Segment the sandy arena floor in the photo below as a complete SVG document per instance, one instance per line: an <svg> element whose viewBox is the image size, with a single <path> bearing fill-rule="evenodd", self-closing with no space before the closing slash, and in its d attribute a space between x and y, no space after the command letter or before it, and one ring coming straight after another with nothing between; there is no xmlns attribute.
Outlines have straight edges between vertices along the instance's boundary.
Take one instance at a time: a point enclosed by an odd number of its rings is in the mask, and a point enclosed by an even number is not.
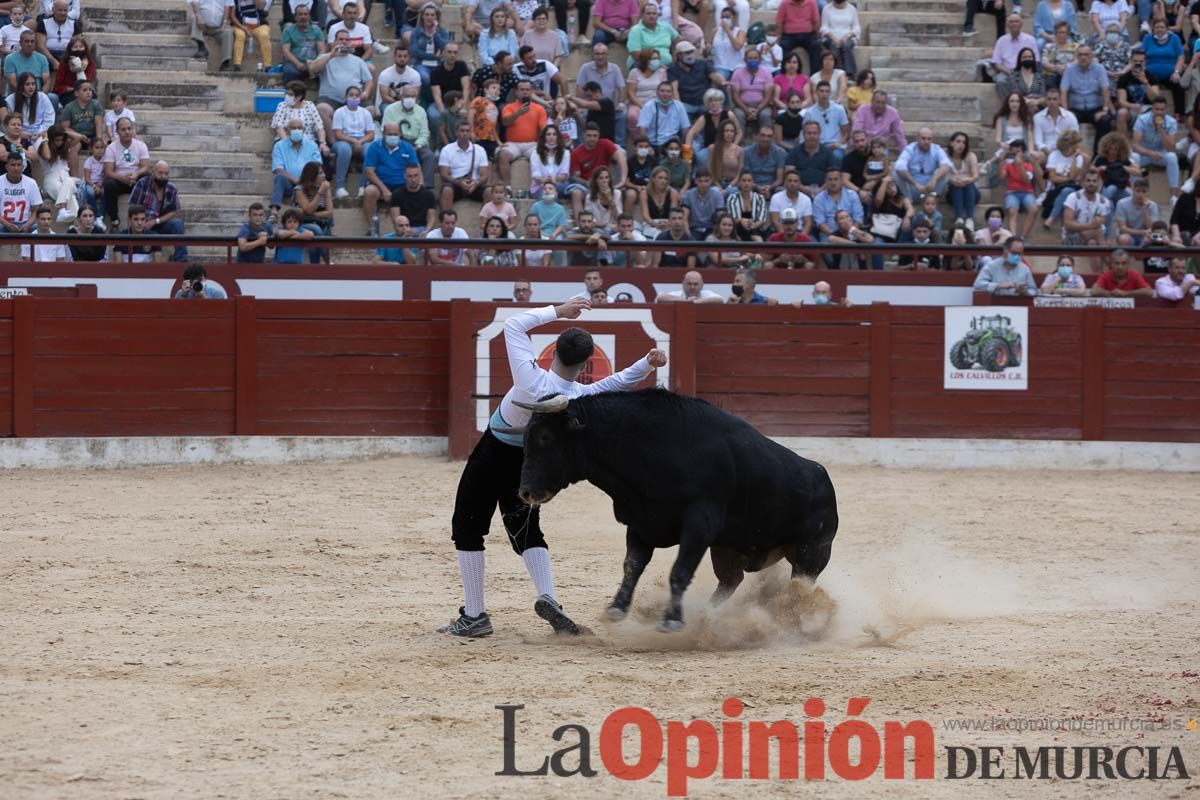
<svg viewBox="0 0 1200 800"><path fill-rule="evenodd" d="M937 738L937 780L851 782L832 776L818 786L714 778L689 784L697 797L775 797L811 791L834 797L1076 796L1102 788L1102 797L1157 796L1200 799L1200 781L946 781L945 745L1179 745L1191 775L1200 774L1200 733L1184 726L1200 713L1197 578L1200 548L1194 478L1154 474L941 472L833 469L842 521L831 564L819 583L828 596L798 596L779 575L748 579L733 602L715 612L704 607L714 580L706 559L689 597L689 629L673 638L652 631L673 552L660 552L643 579L630 620L613 626L600 618L619 580L624 540L605 497L589 485L574 486L543 510L561 599L596 635L575 641L554 640L531 609L534 591L521 563L494 529L486 584L497 635L467 643L432 634L462 602L448 526L459 466L439 460L401 458L360 463L3 474L0 526L0 794L1 798L549 798L666 797L666 767L638 784L605 774L598 752L600 725L609 713L628 704L646 707L661 719L722 721L721 702L736 695L749 705L743 719L804 721L803 700L824 697L829 728L843 720L848 696L873 698L864 716L880 729L884 720L929 720ZM529 770L558 747L549 734L567 722L589 728L594 779L495 776L503 767L501 703L524 704L517 727L517 766ZM943 721L991 718L1163 720L1177 729L1099 733L947 730ZM832 605L833 621L821 632L818 617ZM794 620L782 630L767 608Z"/></svg>

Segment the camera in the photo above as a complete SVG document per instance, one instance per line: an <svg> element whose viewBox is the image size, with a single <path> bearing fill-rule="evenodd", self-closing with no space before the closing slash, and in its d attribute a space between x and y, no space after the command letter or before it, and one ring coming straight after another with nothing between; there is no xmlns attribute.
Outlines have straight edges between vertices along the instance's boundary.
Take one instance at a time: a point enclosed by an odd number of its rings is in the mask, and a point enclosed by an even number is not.
<svg viewBox="0 0 1200 800"><path fill-rule="evenodd" d="M1162 244L1166 238L1162 234L1153 234L1149 237L1154 244Z"/></svg>
<svg viewBox="0 0 1200 800"><path fill-rule="evenodd" d="M191 281L190 286L192 292L198 294L203 293L204 287L204 281L201 279L196 279Z"/></svg>

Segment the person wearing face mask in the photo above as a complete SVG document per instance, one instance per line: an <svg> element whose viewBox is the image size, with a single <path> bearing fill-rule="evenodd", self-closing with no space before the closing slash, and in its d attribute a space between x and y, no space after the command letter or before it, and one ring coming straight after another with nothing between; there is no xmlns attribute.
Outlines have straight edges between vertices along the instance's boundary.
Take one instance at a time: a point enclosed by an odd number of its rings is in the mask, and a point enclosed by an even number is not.
<svg viewBox="0 0 1200 800"><path fill-rule="evenodd" d="M690 126L688 114L682 103L675 99L672 84L664 80L657 86L656 101L643 107L638 117L638 128L643 131L653 147L660 147L673 138L681 139L686 136Z"/></svg>
<svg viewBox="0 0 1200 800"><path fill-rule="evenodd" d="M1115 84L1122 73L1128 68L1132 55L1132 46L1125 37L1123 27L1118 27L1118 23L1109 23L1103 35L1097 37L1093 53L1094 59L1104 69L1111 85Z"/></svg>
<svg viewBox="0 0 1200 800"><path fill-rule="evenodd" d="M735 274L731 288L731 295L726 299L726 304L742 304L775 305L779 302L776 298L770 298L761 294L757 290L757 277L754 270L742 268L738 270Z"/></svg>
<svg viewBox="0 0 1200 800"><path fill-rule="evenodd" d="M682 40L676 46L676 61L667 69L667 78L673 85L675 96L684 106L690 116L700 115L703 111L705 94L713 87L724 87L728 74L713 63L699 56L695 47L690 41Z"/></svg>
<svg viewBox="0 0 1200 800"><path fill-rule="evenodd" d="M718 19L718 26L713 35L711 50L714 70L728 80L734 71L744 64L743 51L746 45L746 30L736 24L733 9L723 9Z"/></svg>
<svg viewBox="0 0 1200 800"><path fill-rule="evenodd" d="M1181 82L1186 62L1184 47L1179 36L1168 29L1167 21L1161 17L1153 21L1151 36L1143 37L1140 45L1146 56L1146 73L1153 84L1170 92L1173 102L1174 113L1178 115L1186 111L1184 103L1184 89Z"/></svg>
<svg viewBox="0 0 1200 800"><path fill-rule="evenodd" d="M276 108L271 124L276 133L277 141L286 141L289 137L289 123L294 118L301 122L302 136L317 143L322 156L329 156L332 152L327 144L325 127L316 105L306 99L307 84L298 80L287 83L285 97Z"/></svg>
<svg viewBox="0 0 1200 800"><path fill-rule="evenodd" d="M1047 274L1041 286L1041 293L1048 295L1083 297L1089 293L1084 279L1074 271L1074 260L1072 256L1064 254L1058 258L1055 270Z"/></svg>
<svg viewBox="0 0 1200 800"><path fill-rule="evenodd" d="M398 126L402 138L416 149L422 168L426 185L433 186L437 158L430 147L430 131L427 113L418 103L419 86L405 85L401 90L400 102L391 104L382 117L382 123L395 122Z"/></svg>
<svg viewBox="0 0 1200 800"><path fill-rule="evenodd" d="M1024 239L1013 236L1004 243L1004 252L1001 257L989 259L984 263L973 285L975 291L985 291L991 294L1009 296L1033 296L1038 294L1038 287L1034 280L1030 266L1024 258Z"/></svg>
<svg viewBox="0 0 1200 800"><path fill-rule="evenodd" d="M165 161L159 160L152 166L149 174L142 177L135 183L130 195L130 205L141 205L146 211L145 233L160 235L184 235L186 231L181 215L181 207L177 189L170 181L169 164ZM180 245L174 248L173 262L186 262L188 257L186 246Z"/></svg>
<svg viewBox="0 0 1200 800"><path fill-rule="evenodd" d="M54 77L53 92L59 99L61 106L67 106L75 97L76 86L83 81L94 82L96 74L96 68L89 55L89 47L87 41L81 36L77 36L72 39L59 63Z"/></svg>
<svg viewBox="0 0 1200 800"><path fill-rule="evenodd" d="M836 0L826 4L821 12L821 24L819 30L823 47L836 55L838 65L848 73L853 74L857 72L854 49L861 34L861 28L856 7L847 0Z"/></svg>
<svg viewBox="0 0 1200 800"><path fill-rule="evenodd" d="M374 123L370 113L360 105L361 91L356 87L351 87L347 90L346 103L334 113L333 121L334 150L336 158L335 199L348 199L351 194L344 188L352 157L364 155L365 149L375 138ZM361 185L356 196L361 196L362 189Z"/></svg>
<svg viewBox="0 0 1200 800"><path fill-rule="evenodd" d="M761 66L761 58L758 49L751 47L745 51L745 64L734 71L729 83L731 98L733 102L735 114L744 128L752 121L756 121L759 129L773 130L773 119L774 99L777 88L769 71Z"/></svg>
<svg viewBox="0 0 1200 800"><path fill-rule="evenodd" d="M814 284L810 300L801 300L793 301L791 305L797 308L814 305L821 306L837 305L844 307L851 307L853 304L848 298L844 297L838 301L833 298L831 285L825 281L819 281Z"/></svg>
<svg viewBox="0 0 1200 800"><path fill-rule="evenodd" d="M678 139L671 139L664 147L657 165L667 170L669 186L681 194L687 191L691 185L691 165L682 159L682 145Z"/></svg>
<svg viewBox="0 0 1200 800"><path fill-rule="evenodd" d="M982 245L1001 245L1013 236L1012 232L1003 227L1004 211L995 205L985 211L985 223L974 235L974 243Z"/></svg>

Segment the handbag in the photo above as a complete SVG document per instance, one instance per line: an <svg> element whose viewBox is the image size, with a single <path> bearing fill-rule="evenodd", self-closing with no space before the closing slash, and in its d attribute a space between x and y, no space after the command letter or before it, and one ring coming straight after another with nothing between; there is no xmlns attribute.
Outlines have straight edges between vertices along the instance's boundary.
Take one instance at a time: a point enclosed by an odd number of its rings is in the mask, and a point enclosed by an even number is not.
<svg viewBox="0 0 1200 800"><path fill-rule="evenodd" d="M899 215L891 214L875 213L872 217L871 233L887 239L896 239L902 223L902 219Z"/></svg>

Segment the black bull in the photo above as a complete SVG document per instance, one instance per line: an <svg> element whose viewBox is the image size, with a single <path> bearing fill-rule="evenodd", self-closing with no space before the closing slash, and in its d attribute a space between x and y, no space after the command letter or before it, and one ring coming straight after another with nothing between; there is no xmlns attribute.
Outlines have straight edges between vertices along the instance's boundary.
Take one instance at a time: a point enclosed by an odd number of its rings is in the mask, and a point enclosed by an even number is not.
<svg viewBox="0 0 1200 800"><path fill-rule="evenodd" d="M587 479L611 497L616 519L627 527L624 578L608 610L610 617L621 619L628 611L636 585L656 548L680 546L670 573L671 602L658 629L670 631L683 627L682 597L707 549L719 582L713 601L724 601L742 581L745 573L762 570L786 558L792 566L792 577L815 580L828 563L838 524L835 490L825 468L768 439L743 420L700 400L656 389L626 393L606 393L569 400L560 396L525 406L535 412L526 429L520 496L527 503L545 503L570 484Z"/></svg>

